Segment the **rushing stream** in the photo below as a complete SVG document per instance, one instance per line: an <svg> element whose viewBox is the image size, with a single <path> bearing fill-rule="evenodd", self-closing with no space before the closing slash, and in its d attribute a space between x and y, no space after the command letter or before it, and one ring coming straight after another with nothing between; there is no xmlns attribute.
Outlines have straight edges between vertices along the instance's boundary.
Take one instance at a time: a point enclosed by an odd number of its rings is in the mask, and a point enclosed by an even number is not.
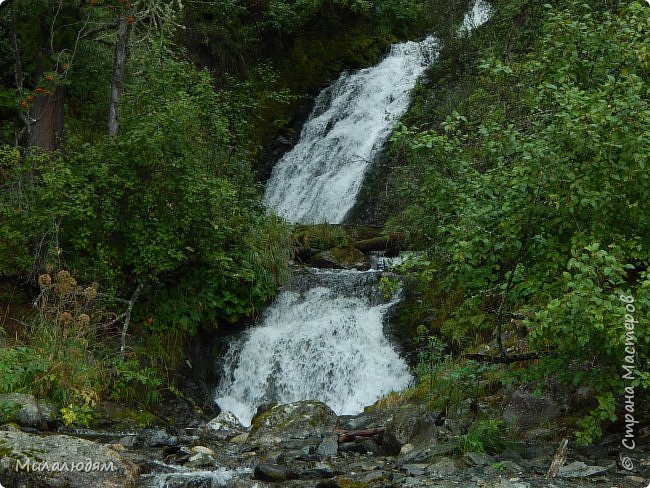
<svg viewBox="0 0 650 488"><path fill-rule="evenodd" d="M292 279L268 309L261 324L250 329L233 341L224 361L222 381L216 394L216 402L223 408L232 412L247 426L260 404L274 400L285 402L311 399L324 401L338 414L354 414L392 390L404 389L412 379L405 362L383 334L385 316L396 299L385 303L376 286L382 271L376 269L364 272L303 269L295 271ZM314 109L303 128L299 142L275 166L266 187L265 200L269 208L293 223L341 223L354 204L366 170L381 150L397 120L403 115L409 105L409 93L420 76L437 55L439 44L433 37L420 42L407 42L395 45L385 59L375 66L352 73L344 73L318 96ZM488 19L490 9L482 0L478 0L466 17L457 33L462 36Z"/></svg>

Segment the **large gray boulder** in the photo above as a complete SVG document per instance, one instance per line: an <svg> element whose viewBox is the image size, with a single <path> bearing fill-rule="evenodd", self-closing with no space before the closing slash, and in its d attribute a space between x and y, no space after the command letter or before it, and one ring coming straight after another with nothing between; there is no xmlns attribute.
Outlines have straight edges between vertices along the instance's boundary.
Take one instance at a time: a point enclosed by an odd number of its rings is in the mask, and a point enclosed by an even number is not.
<svg viewBox="0 0 650 488"><path fill-rule="evenodd" d="M42 401L37 400L33 395L20 393L9 393L5 394L0 394L0 403L6 407L16 407L5 409L14 413L4 421L12 422L24 427L29 427L44 430L48 430L48 422L55 420L57 410L52 404Z"/></svg>
<svg viewBox="0 0 650 488"><path fill-rule="evenodd" d="M387 424L383 437L383 447L386 453L390 455L398 455L404 445L411 444L415 450L425 447L430 447L436 444L437 440L437 428L432 417L424 408L413 406L406 406L396 411L391 421Z"/></svg>
<svg viewBox="0 0 650 488"><path fill-rule="evenodd" d="M20 488L60 487L83 488L92 486L106 488L119 488L135 486L139 472L138 466L126 460L109 447L90 441L64 435L54 435L42 436L12 431L0 431L0 478L5 486Z"/></svg>
<svg viewBox="0 0 650 488"><path fill-rule="evenodd" d="M310 437L319 437L324 433L332 432L336 426L337 416L328 406L321 402L315 401L302 401L293 403L277 405L267 411L255 416L252 421L250 434L248 441L254 443L275 443L293 439L304 439Z"/></svg>

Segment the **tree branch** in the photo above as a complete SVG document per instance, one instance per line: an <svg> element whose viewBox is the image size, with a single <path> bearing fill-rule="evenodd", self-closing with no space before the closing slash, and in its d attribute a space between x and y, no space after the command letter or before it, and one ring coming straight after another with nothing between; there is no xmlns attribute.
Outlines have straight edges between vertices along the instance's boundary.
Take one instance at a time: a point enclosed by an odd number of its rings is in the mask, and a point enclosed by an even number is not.
<svg viewBox="0 0 650 488"><path fill-rule="evenodd" d="M126 312L122 315L124 315L124 321L121 333L120 354L120 359L124 361L126 336L128 328L133 307L136 301L142 290L144 283L140 282L137 287L132 296L130 300Z"/></svg>

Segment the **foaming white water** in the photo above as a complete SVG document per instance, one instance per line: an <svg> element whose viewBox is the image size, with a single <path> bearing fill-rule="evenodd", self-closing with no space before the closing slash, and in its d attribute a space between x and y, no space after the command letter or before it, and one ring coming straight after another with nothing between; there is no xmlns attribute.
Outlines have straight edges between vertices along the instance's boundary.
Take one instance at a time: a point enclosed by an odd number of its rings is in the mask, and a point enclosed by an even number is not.
<svg viewBox="0 0 650 488"><path fill-rule="evenodd" d="M407 109L409 102L409 93L418 78L438 54L438 41L430 37L421 42L407 42L394 45L387 57L376 66L353 73L344 73L319 95L309 119L304 126L298 143L274 167L265 192L265 202L279 215L292 222L303 223L340 223L354 204L366 170L387 139L395 123Z"/></svg>
<svg viewBox="0 0 650 488"><path fill-rule="evenodd" d="M239 342L232 345L225 361L223 380L217 391L216 400L220 407L234 413L244 425L249 425L258 405L271 400L289 402L310 399L323 401L338 414L354 414L390 391L403 389L409 385L411 378L407 365L383 335L383 318L392 303L382 304L373 299L374 293L368 287L376 287L377 274L327 271L313 271L316 280L325 275L319 285L302 292L288 291L281 292L268 310L261 326L250 329ZM347 291L337 288L337 282L356 278L366 274L375 278L364 283L347 284Z"/></svg>
<svg viewBox="0 0 650 488"><path fill-rule="evenodd" d="M247 468L240 468L236 470L230 470L221 467L214 470L209 470L195 471L183 467L158 463L160 467L173 472L169 473L157 473L145 474L140 479L140 485L146 488L171 488L181 486L209 486L213 488L218 488L227 486L232 479L244 475L250 475L252 470Z"/></svg>
<svg viewBox="0 0 650 488"><path fill-rule="evenodd" d="M467 35L475 28L480 26L489 20L492 11L490 5L482 0L476 0L471 10L465 14L462 24L459 30L459 35Z"/></svg>

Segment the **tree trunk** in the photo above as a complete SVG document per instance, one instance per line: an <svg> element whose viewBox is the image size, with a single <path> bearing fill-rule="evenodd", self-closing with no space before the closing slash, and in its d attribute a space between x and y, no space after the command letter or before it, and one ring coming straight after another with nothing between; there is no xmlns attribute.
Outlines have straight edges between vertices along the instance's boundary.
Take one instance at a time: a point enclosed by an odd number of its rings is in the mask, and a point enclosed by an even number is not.
<svg viewBox="0 0 650 488"><path fill-rule="evenodd" d="M52 95L40 95L35 97L34 102L29 114L29 126L28 145L42 148L46 150L53 151L59 147L63 139L64 121L64 100L65 90L63 86L58 86Z"/></svg>
<svg viewBox="0 0 650 488"><path fill-rule="evenodd" d="M115 136L119 129L119 103L123 91L128 40L130 32L128 20L129 16L127 12L122 12L119 17L116 43L112 77L111 82L111 93L109 109L108 132L108 136Z"/></svg>

